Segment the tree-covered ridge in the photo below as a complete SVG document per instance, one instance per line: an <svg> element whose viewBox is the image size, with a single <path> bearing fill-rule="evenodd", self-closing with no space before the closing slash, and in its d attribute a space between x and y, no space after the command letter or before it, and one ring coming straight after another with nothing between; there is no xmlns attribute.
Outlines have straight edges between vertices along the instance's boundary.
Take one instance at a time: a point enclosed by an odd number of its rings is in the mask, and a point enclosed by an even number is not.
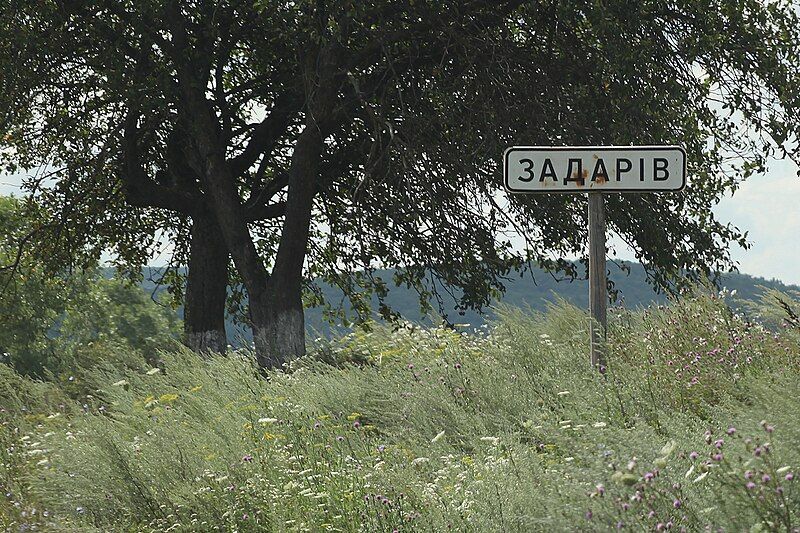
<svg viewBox="0 0 800 533"><path fill-rule="evenodd" d="M438 307L430 310L420 308L419 295L415 290L404 287L390 287L384 302L405 320L415 323L436 325L448 322L452 324L469 324L469 329L481 327L494 316L493 308L500 303L541 312L546 311L549 305L560 299L583 309L588 309L588 281L584 279L557 278L542 269L533 268L525 276L505 280L506 291L500 298L493 298L483 314L468 310L462 316L457 308L458 298L445 294L441 295L442 310L446 315L446 321L441 318ZM614 304L631 310L669 302L666 293L656 293L648 280L644 268L634 263L619 261L609 263L610 278L614 283L618 294ZM759 278L738 272L730 272L720 276L718 284L727 291L729 301L741 308L744 301L758 301L767 289L773 289L783 292L800 291L800 286L783 284L780 280ZM332 313L324 307L306 307L307 329L317 335L327 336L335 332L350 331L349 323L355 320L354 311L348 307L343 308L345 320L338 312ZM227 325L231 340L235 346L251 339L246 329L236 324L232 318L228 316ZM153 268L147 271L142 287L147 293L157 295L163 290L152 281L160 279L160 269ZM320 283L320 288L326 301L334 304L340 302L346 303L343 292L334 286ZM386 280L392 279L393 271L381 269L374 274ZM381 319L376 310L378 304L377 299L373 298L373 319ZM105 270L105 276L114 276L113 270ZM178 314L183 312L179 307Z"/></svg>

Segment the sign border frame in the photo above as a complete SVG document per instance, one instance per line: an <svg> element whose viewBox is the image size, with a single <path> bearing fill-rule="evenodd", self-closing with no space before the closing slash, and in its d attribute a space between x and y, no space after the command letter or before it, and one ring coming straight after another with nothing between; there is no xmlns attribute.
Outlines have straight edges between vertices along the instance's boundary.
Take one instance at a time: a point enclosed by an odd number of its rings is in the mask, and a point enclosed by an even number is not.
<svg viewBox="0 0 800 533"><path fill-rule="evenodd" d="M646 193L669 193L683 191L687 185L687 163L688 157L686 151L682 146L674 145L646 145L642 146L634 145L626 146L622 145L604 146L589 145L591 146L513 146L506 149L503 155L503 185L505 192L513 194L585 194L591 192L598 192L607 194ZM596 150L615 151L634 150L651 151L655 152L678 149L683 155L683 166L682 183L680 187L676 189L661 190L655 189L607 189L587 187L583 189L556 190L552 189L521 190L510 188L508 181L508 171L509 155L515 151L536 151L540 152L549 151L587 151Z"/></svg>

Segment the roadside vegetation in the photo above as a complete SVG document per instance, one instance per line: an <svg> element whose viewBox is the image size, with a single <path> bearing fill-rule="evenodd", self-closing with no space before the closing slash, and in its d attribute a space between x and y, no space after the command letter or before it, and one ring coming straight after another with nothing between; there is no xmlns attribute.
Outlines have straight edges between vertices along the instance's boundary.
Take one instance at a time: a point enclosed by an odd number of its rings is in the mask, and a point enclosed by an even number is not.
<svg viewBox="0 0 800 533"><path fill-rule="evenodd" d="M699 530L707 526L734 531L796 531L800 526L800 429L795 413L800 412L800 331L797 324L798 296L769 292L745 314L732 312L723 295L701 289L669 304L640 311L612 310L608 367L603 375L589 372L586 353L587 321L584 311L559 301L545 313L502 307L494 324L478 331L377 326L330 341L321 340L286 372L261 372L248 351L206 358L169 346L163 350L109 347L102 358L74 359L74 367L38 381L0 364L0 527L10 531L408 531Z"/></svg>

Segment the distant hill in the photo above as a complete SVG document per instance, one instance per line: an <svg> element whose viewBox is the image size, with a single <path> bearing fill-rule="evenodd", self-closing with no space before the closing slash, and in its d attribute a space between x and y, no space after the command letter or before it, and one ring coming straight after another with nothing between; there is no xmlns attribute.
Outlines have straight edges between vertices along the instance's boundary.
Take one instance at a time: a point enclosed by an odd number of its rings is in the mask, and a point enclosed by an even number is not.
<svg viewBox="0 0 800 533"><path fill-rule="evenodd" d="M547 303L555 299L556 295L580 307L588 307L588 281L584 279L569 281L557 281L548 273L535 269L521 277L512 278L506 284L506 294L498 301L515 306L528 306L535 310L545 310ZM647 284L644 268L637 263L621 262L619 264L609 263L610 277L618 288L621 301L628 308L644 307L654 303L665 303L666 295L655 293L652 287ZM722 285L731 290L736 290L739 297L746 299L755 299L761 291L759 285L782 290L800 290L798 286L787 285L777 280L769 280L740 273L728 273L723 276ZM412 290L401 287L391 287L387 303L407 320L420 323L431 323L431 317L423 315L420 311L418 295ZM485 310L483 315L473 311L467 312L461 317L455 309L455 301L446 295L443 295L446 313L450 322L479 327L493 314L491 308ZM307 328L311 334L327 335L344 329L328 323L324 320L321 308L310 308L305 311ZM244 328L235 326L230 319L227 324L229 337L233 343L249 342L251 338L250 332ZM343 295L338 289L325 285L321 288L329 301L340 301ZM143 282L143 290L161 292L150 279ZM386 270L375 273L385 280L392 280L392 270ZM621 265L630 268L630 275L623 271ZM183 309L178 309L179 316L183 316Z"/></svg>

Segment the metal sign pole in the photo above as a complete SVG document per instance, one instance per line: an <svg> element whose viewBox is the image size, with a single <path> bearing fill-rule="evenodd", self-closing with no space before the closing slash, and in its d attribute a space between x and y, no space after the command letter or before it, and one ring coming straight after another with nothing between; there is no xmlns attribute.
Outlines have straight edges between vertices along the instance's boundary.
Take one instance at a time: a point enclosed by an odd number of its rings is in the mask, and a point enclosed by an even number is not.
<svg viewBox="0 0 800 533"><path fill-rule="evenodd" d="M607 323L607 308L606 249L606 229L603 192L589 192L588 197L588 226L589 248L589 295L591 323L590 328L591 345L590 350L590 360L593 368L604 371L605 364L605 346Z"/></svg>

